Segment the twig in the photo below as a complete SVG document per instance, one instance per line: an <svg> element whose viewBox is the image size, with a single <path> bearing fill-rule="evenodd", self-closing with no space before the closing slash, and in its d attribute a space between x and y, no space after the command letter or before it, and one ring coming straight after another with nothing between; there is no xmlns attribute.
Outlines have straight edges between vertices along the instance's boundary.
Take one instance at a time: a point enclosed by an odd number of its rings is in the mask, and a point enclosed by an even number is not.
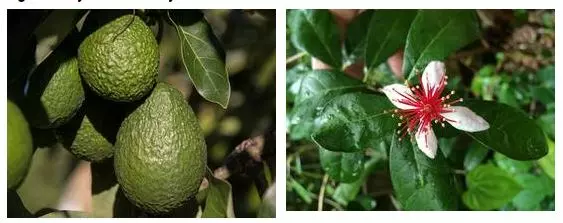
<svg viewBox="0 0 563 223"><path fill-rule="evenodd" d="M299 53L294 55L286 59L286 65L289 64L293 63L294 62L302 57L306 55L306 52L301 52Z"/></svg>
<svg viewBox="0 0 563 223"><path fill-rule="evenodd" d="M213 176L218 179L225 180L234 174L250 172L250 175L256 175L261 171L257 171L263 166L262 157L274 149L271 145L275 145L275 142L266 142L275 140L274 134L261 135L247 139L240 143L226 158L222 166L219 167L213 171ZM200 190L206 189L208 186L208 182L204 179L200 186ZM270 146L266 146L266 144L271 144Z"/></svg>
<svg viewBox="0 0 563 223"><path fill-rule="evenodd" d="M318 211L322 211L323 210L324 196L327 183L328 179L328 174L325 174L323 178L321 187L318 200Z"/></svg>

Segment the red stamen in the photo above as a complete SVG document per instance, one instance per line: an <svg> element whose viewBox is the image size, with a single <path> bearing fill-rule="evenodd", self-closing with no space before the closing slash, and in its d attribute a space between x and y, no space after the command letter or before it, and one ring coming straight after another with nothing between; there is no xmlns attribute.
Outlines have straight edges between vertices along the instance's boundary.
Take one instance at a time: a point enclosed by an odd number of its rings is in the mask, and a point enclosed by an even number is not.
<svg viewBox="0 0 563 223"><path fill-rule="evenodd" d="M410 109L396 109L392 111L393 117L397 116L400 120L398 134L400 134L400 138L406 137L407 133L412 133L416 130L427 131L432 127L432 122L444 126L444 122L447 121L451 122L453 121L442 116L442 113L454 112L450 107L454 104L464 100L461 98L450 101L450 97L454 94L454 90L442 98L441 95L447 83L447 76L443 75L443 77L436 86L431 86L421 83L429 83L428 79L424 82L422 82L422 75L417 74L419 77L419 85L413 87L407 82L404 84L411 90L412 95L395 91L395 92L403 98L396 99L397 102L414 107Z"/></svg>

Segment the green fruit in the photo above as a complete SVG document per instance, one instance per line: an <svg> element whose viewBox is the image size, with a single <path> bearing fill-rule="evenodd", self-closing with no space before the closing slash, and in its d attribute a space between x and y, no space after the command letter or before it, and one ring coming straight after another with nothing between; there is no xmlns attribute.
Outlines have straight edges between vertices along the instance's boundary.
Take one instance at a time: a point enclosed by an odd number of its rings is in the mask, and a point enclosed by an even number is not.
<svg viewBox="0 0 563 223"><path fill-rule="evenodd" d="M57 134L64 146L74 155L80 159L93 162L99 162L104 160L113 156L114 151L113 146L120 123L120 121L117 109L118 105L113 104L95 97L88 97L85 106L85 110L75 117L71 122L57 130Z"/></svg>
<svg viewBox="0 0 563 223"><path fill-rule="evenodd" d="M26 96L25 109L28 118L31 125L38 128L55 128L67 122L74 116L81 106L85 98L85 94L78 69L78 63L76 58L68 56L61 51L54 53L45 60L32 75L29 82L28 92Z"/></svg>
<svg viewBox="0 0 563 223"><path fill-rule="evenodd" d="M32 157L32 139L30 130L27 122L19 107L8 99L7 108L7 120L8 124L7 129L8 168L7 172L8 184L8 188L12 189L18 186L25 177Z"/></svg>
<svg viewBox="0 0 563 223"><path fill-rule="evenodd" d="M186 102L180 92L169 85L164 83L158 83L148 98L125 119L119 130L115 147L114 163L117 179L128 199L137 206L150 213L157 214L167 213L187 202L189 197L194 196L197 192L205 172L207 156L206 146L202 132L195 114Z"/></svg>
<svg viewBox="0 0 563 223"><path fill-rule="evenodd" d="M108 100L119 101L134 101L139 99L148 94L155 84L158 71L159 59L159 54L157 42L151 30L139 17L131 15L127 15L118 18L106 24L87 37L80 45L78 52L78 58L80 71L83 78L89 87L97 94Z"/></svg>

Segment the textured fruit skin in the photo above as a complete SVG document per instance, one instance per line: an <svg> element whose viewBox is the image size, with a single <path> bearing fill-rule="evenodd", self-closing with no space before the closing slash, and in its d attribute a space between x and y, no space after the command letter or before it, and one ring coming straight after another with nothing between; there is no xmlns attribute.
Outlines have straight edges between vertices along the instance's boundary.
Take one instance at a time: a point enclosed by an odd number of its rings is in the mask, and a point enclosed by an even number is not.
<svg viewBox="0 0 563 223"><path fill-rule="evenodd" d="M8 99L7 106L7 140L8 158L7 178L8 189L15 189L25 177L32 157L32 139L30 130L27 122L19 107Z"/></svg>
<svg viewBox="0 0 563 223"><path fill-rule="evenodd" d="M119 104L104 100L96 96L89 92L84 108L67 124L57 129L57 137L63 144L65 148L78 158L84 160L92 162L100 162L112 157L114 153L113 146L115 142L116 136L122 120L121 107Z"/></svg>
<svg viewBox="0 0 563 223"><path fill-rule="evenodd" d="M123 190L126 197L137 206L150 213L157 214L167 213L184 204L189 198L197 193L205 172L207 153L204 138L196 116L179 91L164 83L158 83L148 98L124 120L119 130L115 147L114 163L117 179Z"/></svg>
<svg viewBox="0 0 563 223"><path fill-rule="evenodd" d="M32 75L30 79L25 105L25 110L32 126L43 129L50 128L56 128L68 122L76 113L82 105L85 99L85 94L78 68L78 63L76 57L70 57L59 52L55 52L45 60Z"/></svg>
<svg viewBox="0 0 563 223"><path fill-rule="evenodd" d="M125 15L114 20L103 26L87 37L80 45L78 52L79 69L83 78L89 87L98 95L109 100L126 102L137 100L148 94L155 84L158 71L159 57L158 44L151 30L139 17L131 15Z"/></svg>

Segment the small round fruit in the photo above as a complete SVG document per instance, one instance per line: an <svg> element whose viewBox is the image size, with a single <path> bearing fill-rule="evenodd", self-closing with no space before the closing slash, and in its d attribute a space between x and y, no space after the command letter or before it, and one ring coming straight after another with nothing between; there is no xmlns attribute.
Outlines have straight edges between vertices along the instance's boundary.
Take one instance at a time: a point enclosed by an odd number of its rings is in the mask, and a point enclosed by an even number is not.
<svg viewBox="0 0 563 223"><path fill-rule="evenodd" d="M89 87L98 95L109 100L127 102L138 100L149 93L156 82L156 78L158 71L159 57L158 44L150 28L137 16L129 15L124 15L106 24L88 36L80 45L78 52L79 69L83 78Z"/></svg>
<svg viewBox="0 0 563 223"><path fill-rule="evenodd" d="M32 156L32 139L30 130L27 122L19 107L8 99L7 108L7 120L8 124L7 129L8 168L7 172L8 184L8 189L13 189L17 187L26 176Z"/></svg>
<svg viewBox="0 0 563 223"><path fill-rule="evenodd" d="M67 55L61 51L56 51L44 61L32 75L30 79L25 105L25 110L28 115L29 121L32 126L43 129L50 128L56 128L68 122L76 113L80 108L85 98L85 94L78 69L78 63L76 57L72 57Z"/></svg>
<svg viewBox="0 0 563 223"><path fill-rule="evenodd" d="M197 193L205 172L207 156L205 141L196 116L179 91L164 83L158 83L148 98L124 120L119 130L115 146L114 162L117 179L127 198L138 207L152 214L159 214L168 213L186 203L190 197Z"/></svg>

